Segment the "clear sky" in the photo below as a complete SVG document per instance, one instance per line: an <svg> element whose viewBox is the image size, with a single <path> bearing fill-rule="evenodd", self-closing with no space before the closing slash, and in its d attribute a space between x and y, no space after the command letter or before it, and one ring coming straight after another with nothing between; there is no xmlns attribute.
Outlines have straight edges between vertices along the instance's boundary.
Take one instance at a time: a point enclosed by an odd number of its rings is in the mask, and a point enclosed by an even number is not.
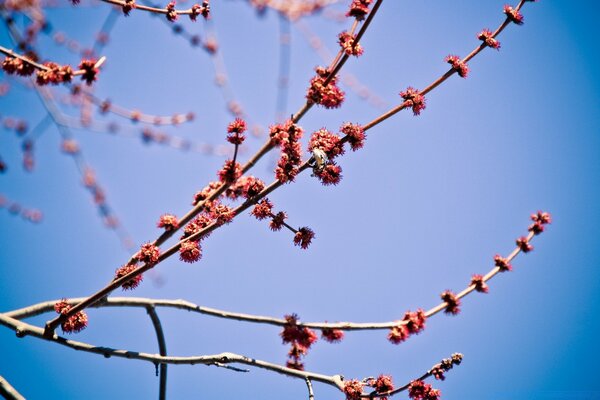
<svg viewBox="0 0 600 400"><path fill-rule="evenodd" d="M471 61L467 80L454 76L427 96L427 107L418 118L405 111L369 130L365 148L338 159L344 173L340 185L325 188L307 172L269 196L278 209L288 212L290 225L311 227L317 236L307 251L293 246L291 232L271 232L266 224L244 214L205 241L203 260L189 266L175 257L158 266L130 296L188 300L208 307L278 317L295 312L305 321L390 321L402 318L405 311L435 306L442 290L462 291L474 273L484 274L493 267L493 254L509 254L517 237L526 234L530 214L540 209L551 212L555 221L533 243L535 250L514 260L514 271L492 279L489 294L475 293L464 299L460 315L431 317L424 332L397 346L386 341L387 331L349 332L341 344L316 343L305 360L306 370L355 378L391 373L398 385L404 384L454 352L464 353L464 364L448 373L445 382L432 381L446 399L600 400L600 381L595 374L600 353L597 337L600 326L600 247L600 130L598 2L554 0L525 4L523 26L509 25L500 37L501 51L487 49ZM0 130L0 155L9 168L0 178L0 193L12 201L44 211L43 222L34 225L0 208L0 310L10 310L46 300L89 295L103 286L130 255L113 231L105 228L71 158L61 152L59 131L51 123L35 139L35 169L28 173L21 168L22 140L9 130ZM343 122L367 123L402 100L397 94L409 86L423 88L448 69L443 58L449 54L465 55L479 44L475 36L483 27L493 29L503 20L502 1L386 1L362 41L366 53L343 68L381 101L375 105L343 82L347 100L339 110L312 109L301 124L308 134L324 126L335 132ZM215 80L212 58L170 30L161 18L134 11L128 19L119 14L103 53L108 59L94 87L95 94L124 107L158 115L195 112L194 122L159 129L197 144L225 145L225 127L232 120ZM139 139L143 124L133 125L123 118L92 112L99 124L118 122L122 135L71 129L107 195L108 203L137 246L158 236L156 221L162 213L185 214L195 192L215 178L226 157L143 143ZM11 330L0 326L0 373L28 398L156 398L158 383L152 364L83 353L32 338L17 339ZM228 75L231 93L241 103L251 125L269 126L277 120L281 20L272 10L261 17L244 1L214 1L212 23ZM280 344L279 328L200 316L182 311L160 309L169 354L184 356L229 351L276 363L285 363L288 346ZM206 366L169 366L169 398L307 399L303 381L252 368L247 374ZM290 56L286 116L300 108L314 67L324 63L309 43L305 32L313 32L330 51L336 50L336 35L351 24L331 18L346 10L347 0L290 26ZM142 309L89 310L90 326L74 338L93 344L153 353L158 351L150 320ZM62 1L46 13L53 28L89 47L111 10L108 4L83 2L76 8ZM48 114L36 93L2 72L0 82L9 84L9 92L0 98L0 116L25 119L31 129ZM42 35L38 42L42 57L76 65L80 57ZM271 183L275 154L259 162L253 173ZM316 400L344 398L340 392L315 382ZM205 22L178 21L190 34L210 35ZM257 150L266 138L248 138L242 161ZM0 26L0 46L12 47L6 26ZM76 107L60 105L65 114L79 116ZM41 326L52 314L29 320ZM63 99L68 91L59 87L56 96Z"/></svg>

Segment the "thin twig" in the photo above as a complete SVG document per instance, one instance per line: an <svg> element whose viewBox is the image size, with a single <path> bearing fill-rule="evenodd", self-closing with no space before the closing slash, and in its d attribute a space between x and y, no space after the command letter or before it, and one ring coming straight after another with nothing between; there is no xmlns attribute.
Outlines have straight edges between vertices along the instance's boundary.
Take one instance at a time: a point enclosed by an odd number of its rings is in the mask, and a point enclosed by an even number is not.
<svg viewBox="0 0 600 400"><path fill-rule="evenodd" d="M22 396L4 377L0 376L0 395L2 395L4 399L11 400L25 400L25 397Z"/></svg>
<svg viewBox="0 0 600 400"><path fill-rule="evenodd" d="M160 320L154 306L150 305L146 305L146 310L152 322L156 335L158 343L159 350L160 356L167 356L166 344L162 327ZM167 376L167 364L161 363L159 367L160 378L159 387L159 400L166 400Z"/></svg>
<svg viewBox="0 0 600 400"><path fill-rule="evenodd" d="M309 399L309 400L313 400L315 399L312 385L311 380L308 378L306 378L306 383L308 391Z"/></svg>

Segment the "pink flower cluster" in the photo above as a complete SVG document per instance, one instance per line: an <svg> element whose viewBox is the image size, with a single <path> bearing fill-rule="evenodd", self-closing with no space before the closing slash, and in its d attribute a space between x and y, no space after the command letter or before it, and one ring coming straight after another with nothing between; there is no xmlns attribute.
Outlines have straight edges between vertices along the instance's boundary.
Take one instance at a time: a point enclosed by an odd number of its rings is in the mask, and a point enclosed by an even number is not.
<svg viewBox="0 0 600 400"><path fill-rule="evenodd" d="M358 20L363 20L369 11L369 6L372 2L372 0L353 0L347 13L346 16L355 18Z"/></svg>
<svg viewBox="0 0 600 400"><path fill-rule="evenodd" d="M421 380L415 380L410 383L408 390L408 394L410 399L417 400L439 400L441 393L438 389L433 389L430 384L425 383Z"/></svg>
<svg viewBox="0 0 600 400"><path fill-rule="evenodd" d="M404 316L400 324L391 328L390 332L388 334L388 340L394 344L398 344L404 341L412 334L417 334L424 330L425 327L426 317L425 313L423 309L419 309L415 312L407 311Z"/></svg>
<svg viewBox="0 0 600 400"><path fill-rule="evenodd" d="M285 316L286 324L280 335L284 344L291 343L291 347L288 353L289 358L286 365L289 368L300 370L304 370L304 366L301 360L307 353L309 348L318 340L317 336L315 332L308 328L304 327L298 325L298 316L295 314Z"/></svg>
<svg viewBox="0 0 600 400"><path fill-rule="evenodd" d="M325 83L329 75L330 71L323 67L317 67L316 70L317 75L311 79L309 88L306 97L309 102L318 104L328 109L340 107L344 100L345 94L337 85L338 77L332 77L326 85Z"/></svg>
<svg viewBox="0 0 600 400"><path fill-rule="evenodd" d="M61 323L61 328L64 333L75 333L79 332L87 327L88 321L87 314L83 311L79 311ZM68 303L66 299L62 299L61 301L57 302L54 306L55 311L60 314L67 314L72 307Z"/></svg>

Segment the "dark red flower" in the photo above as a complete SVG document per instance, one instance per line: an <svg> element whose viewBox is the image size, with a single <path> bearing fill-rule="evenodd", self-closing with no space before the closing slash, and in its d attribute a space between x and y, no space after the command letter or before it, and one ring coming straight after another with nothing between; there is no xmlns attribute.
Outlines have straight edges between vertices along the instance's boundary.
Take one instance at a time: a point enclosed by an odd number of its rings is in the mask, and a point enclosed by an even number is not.
<svg viewBox="0 0 600 400"><path fill-rule="evenodd" d="M272 231L279 231L284 225L285 219L287 219L287 215L284 211L280 211L272 217L272 220L271 220L269 225Z"/></svg>
<svg viewBox="0 0 600 400"><path fill-rule="evenodd" d="M355 44L356 36L349 33L345 31L338 35L338 42L345 53L350 56L350 55L358 57L363 54L363 49L359 42Z"/></svg>
<svg viewBox="0 0 600 400"><path fill-rule="evenodd" d="M344 382L343 392L346 396L346 400L360 400L362 393L364 384L359 381L355 379L351 379L353 380L348 380Z"/></svg>
<svg viewBox="0 0 600 400"><path fill-rule="evenodd" d="M160 218L157 224L157 228L162 228L166 231L172 231L178 229L179 225L179 224L178 220L176 216L171 214L165 214L160 217Z"/></svg>
<svg viewBox="0 0 600 400"><path fill-rule="evenodd" d="M535 222L538 222L545 225L545 224L549 224L553 221L551 215L547 212L539 211L535 214L531 214L531 220Z"/></svg>
<svg viewBox="0 0 600 400"><path fill-rule="evenodd" d="M197 261L201 258L202 254L201 248L198 240L191 240L193 241L185 240L181 245L179 249L180 255L180 260L189 263L193 263Z"/></svg>
<svg viewBox="0 0 600 400"><path fill-rule="evenodd" d="M61 323L61 328L64 333L75 333L79 332L87 327L88 321L87 314L83 311L79 311ZM66 299L62 299L61 301L57 302L54 306L55 311L59 314L67 314L70 310L72 306L68 303Z"/></svg>
<svg viewBox="0 0 600 400"><path fill-rule="evenodd" d="M340 107L344 99L345 94L337 85L337 77L333 77L325 86L325 82L329 74L328 70L322 67L316 68L317 75L311 79L310 84L306 97L309 102L315 103L323 106L328 109Z"/></svg>
<svg viewBox="0 0 600 400"><path fill-rule="evenodd" d="M460 77L466 78L468 74L469 70L469 68L466 63L461 60L458 56L454 55L450 55L445 58L445 61L451 65L453 69L457 72Z"/></svg>
<svg viewBox="0 0 600 400"><path fill-rule="evenodd" d="M442 300L446 303L446 306L444 312L448 314L457 315L460 311L459 307L461 303L459 298L450 290L445 290L440 296Z"/></svg>
<svg viewBox="0 0 600 400"><path fill-rule="evenodd" d="M122 6L122 10L125 16L129 16L130 11L135 8L137 7L135 1L136 0L125 0L125 2Z"/></svg>
<svg viewBox="0 0 600 400"><path fill-rule="evenodd" d="M271 216L273 205L270 201L270 200L266 198L262 200L257 204L256 204L251 213L251 214L259 220L262 220L267 218Z"/></svg>
<svg viewBox="0 0 600 400"><path fill-rule="evenodd" d="M212 218L205 214L201 213L193 220L185 226L184 231L184 235L180 238L182 239L186 238L200 231L208 226L212 223ZM210 234L205 234L197 239L205 239Z"/></svg>
<svg viewBox="0 0 600 400"><path fill-rule="evenodd" d="M301 227L296 233L293 240L294 245L299 246L303 249L307 249L311 243L315 235L311 229L307 227Z"/></svg>
<svg viewBox="0 0 600 400"><path fill-rule="evenodd" d="M503 11L504 13L510 21L516 24L521 25L524 23L524 19L522 14L516 9L509 5L505 5Z"/></svg>
<svg viewBox="0 0 600 400"><path fill-rule="evenodd" d="M329 328L325 328L321 330L321 335L323 339L331 343L341 342L340 341L344 338L344 332L338 329Z"/></svg>
<svg viewBox="0 0 600 400"><path fill-rule="evenodd" d="M177 20L178 16L177 12L175 8L175 1L170 1L166 7L166 17L168 21L173 22Z"/></svg>
<svg viewBox="0 0 600 400"><path fill-rule="evenodd" d="M215 224L220 225L227 224L231 222L235 216L234 210L230 207L222 204L218 204L211 212L211 216L215 219Z"/></svg>
<svg viewBox="0 0 600 400"><path fill-rule="evenodd" d="M343 142L341 144L341 137L328 131L326 128L322 128L313 133L310 138L308 146L308 150L312 153L314 149L319 149L325 152L329 159L333 159L338 156L344 154Z"/></svg>
<svg viewBox="0 0 600 400"><path fill-rule="evenodd" d="M389 392L394 390L394 386L393 381L391 376L387 375L381 375L376 379L372 379L369 383L370 386L374 388L377 394L381 394ZM386 400L389 398L386 396L381 396L380 399L382 400Z"/></svg>
<svg viewBox="0 0 600 400"><path fill-rule="evenodd" d="M408 390L408 395L410 399L417 400L438 400L441 394L439 390L431 388L431 385L425 383L421 380L415 380L410 383Z"/></svg>
<svg viewBox="0 0 600 400"><path fill-rule="evenodd" d="M194 206L203 201L207 199L211 193L220 187L222 185L218 182L214 182L214 181L209 183L205 188L198 192L194 195L194 200L192 203Z"/></svg>
<svg viewBox="0 0 600 400"><path fill-rule="evenodd" d="M483 41L484 44L489 47L499 50L501 46L499 41L498 41L493 37L493 33L489 30L487 29L483 29L477 36L478 39Z"/></svg>
<svg viewBox="0 0 600 400"><path fill-rule="evenodd" d="M364 129L359 124L346 123L341 126L340 131L348 137L348 141L350 145L352 150L355 151L363 147L366 136Z"/></svg>
<svg viewBox="0 0 600 400"><path fill-rule="evenodd" d="M237 118L228 125L227 132L228 132L227 141L235 145L240 145L245 140L245 136L243 134L247 129L245 121L239 118Z"/></svg>
<svg viewBox="0 0 600 400"><path fill-rule="evenodd" d="M415 116L420 115L421 111L426 108L425 99L419 92L419 91L409 86L406 91L400 93L400 95L404 100L407 107L411 107Z"/></svg>
<svg viewBox="0 0 600 400"><path fill-rule="evenodd" d="M474 274L471 279L470 285L474 286L476 291L484 293L488 293L489 288L485 281L484 280L482 275Z"/></svg>
<svg viewBox="0 0 600 400"><path fill-rule="evenodd" d="M116 270L115 276L114 280L120 279L120 278L129 274L137 269L137 266L134 264L126 264ZM143 278L143 274L139 274L125 282L121 285L124 290L131 290L137 287L142 282Z"/></svg>
<svg viewBox="0 0 600 400"><path fill-rule="evenodd" d="M91 85L96 79L99 72L98 68L95 66L97 61L92 59L91 60L85 59L80 62L79 67L80 70L83 70L83 74L81 75L81 79L86 82L87 85Z"/></svg>
<svg viewBox="0 0 600 400"><path fill-rule="evenodd" d="M342 176L341 174L342 170L340 166L332 162L331 162L326 165L319 171L315 171L314 174L321 182L324 186L333 185L337 185L341 180Z"/></svg>
<svg viewBox="0 0 600 400"><path fill-rule="evenodd" d="M510 271L512 270L512 266L507 259L497 254L494 256L494 260L495 266L499 268L500 272Z"/></svg>
<svg viewBox="0 0 600 400"><path fill-rule="evenodd" d="M140 251L136 254L136 258L140 261L148 265L153 265L157 263L160 255L160 249L152 243L146 243L141 246Z"/></svg>
<svg viewBox="0 0 600 400"><path fill-rule="evenodd" d="M346 16L355 18L358 20L363 20L369 11L369 6L373 0L353 0L347 13Z"/></svg>
<svg viewBox="0 0 600 400"><path fill-rule="evenodd" d="M399 324L391 328L390 332L388 334L388 340L394 344L398 344L404 341L412 334L418 334L425 328L426 316L424 310L419 309L415 312L407 311Z"/></svg>
<svg viewBox="0 0 600 400"><path fill-rule="evenodd" d="M529 252L533 250L533 247L529 242L527 237L521 237L516 240L516 244L523 253L525 253Z"/></svg>
<svg viewBox="0 0 600 400"><path fill-rule="evenodd" d="M242 170L241 165L237 162L234 164L233 160L226 160L226 161L222 169L218 171L219 180L224 183L229 183L233 182L239 178L242 174Z"/></svg>

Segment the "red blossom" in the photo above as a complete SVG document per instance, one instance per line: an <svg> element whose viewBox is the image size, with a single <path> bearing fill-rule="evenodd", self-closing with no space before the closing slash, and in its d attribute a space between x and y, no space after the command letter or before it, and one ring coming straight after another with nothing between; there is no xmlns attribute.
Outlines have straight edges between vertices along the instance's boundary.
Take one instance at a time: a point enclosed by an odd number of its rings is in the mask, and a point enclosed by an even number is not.
<svg viewBox="0 0 600 400"><path fill-rule="evenodd" d="M301 162L301 155L302 151L299 141L304 131L296 125L288 121L284 127L286 133L279 144L281 148L281 155L275 171L276 177L281 183L287 183L293 181L299 172L299 166Z"/></svg>
<svg viewBox="0 0 600 400"><path fill-rule="evenodd" d="M306 97L309 102L315 103L323 106L328 109L340 107L344 99L345 94L337 85L337 76L330 79L327 85L324 85L330 71L322 67L316 68L317 75L311 79L309 88Z"/></svg>
<svg viewBox="0 0 600 400"><path fill-rule="evenodd" d="M195 194L194 196L194 200L192 203L194 206L208 198L210 194L221 186L219 182L210 182L207 186L200 191Z"/></svg>
<svg viewBox="0 0 600 400"><path fill-rule="evenodd" d="M235 145L241 145L245 139L245 137L243 134L247 129L245 121L239 118L237 118L228 125L227 132L228 132L227 141Z"/></svg>
<svg viewBox="0 0 600 400"><path fill-rule="evenodd" d="M450 55L445 58L445 61L451 65L453 69L457 72L460 77L466 78L468 74L469 70L469 68L467 64L461 60L458 56L454 55Z"/></svg>
<svg viewBox="0 0 600 400"><path fill-rule="evenodd" d="M79 69L84 71L82 75L81 74L81 79L86 82L87 85L91 85L96 79L100 69L96 68L96 61L92 59L88 60L89 59L83 59L79 65Z"/></svg>
<svg viewBox="0 0 600 400"><path fill-rule="evenodd" d="M391 328L390 332L388 334L388 340L394 344L398 344L404 341L412 334L418 334L425 328L426 316L424 310L419 309L415 312L406 311L401 323Z"/></svg>
<svg viewBox="0 0 600 400"><path fill-rule="evenodd" d="M280 335L282 338L283 343L291 343L291 347L288 353L289 359L287 364L289 368L291 368L303 370L303 364L300 362L301 358L305 356L309 348L318 340L316 333L307 327L298 326L298 316L294 314L284 316L286 323Z"/></svg>
<svg viewBox="0 0 600 400"><path fill-rule="evenodd" d="M79 311L61 323L61 328L64 333L75 333L79 332L87 327L88 321L87 314L83 311ZM66 299L62 299L61 301L57 302L54 306L55 311L59 314L67 314L72 307L68 303Z"/></svg>
<svg viewBox="0 0 600 400"><path fill-rule="evenodd" d="M516 244L523 253L527 253L533 250L533 247L529 242L527 237L521 237L516 240Z"/></svg>
<svg viewBox="0 0 600 400"><path fill-rule="evenodd" d="M373 0L353 0L347 13L346 16L355 18L358 20L363 20L369 11L369 6Z"/></svg>
<svg viewBox="0 0 600 400"><path fill-rule="evenodd" d="M442 300L446 303L446 306L444 312L448 314L457 315L460 311L459 307L461 303L459 298L450 290L445 290L440 296Z"/></svg>
<svg viewBox="0 0 600 400"><path fill-rule="evenodd" d="M208 226L212 223L212 218L207 215L202 213L198 215L195 219L185 226L184 231L184 235L180 238L182 239L186 238L200 231ZM203 234L199 239L205 239L209 234Z"/></svg>
<svg viewBox="0 0 600 400"><path fill-rule="evenodd" d="M178 16L177 12L175 8L175 1L170 1L166 7L166 17L168 21L173 22L177 20Z"/></svg>
<svg viewBox="0 0 600 400"><path fill-rule="evenodd" d="M257 204L256 204L251 213L253 216L259 220L262 220L267 218L271 216L272 209L273 205L269 199L266 198L262 200Z"/></svg>
<svg viewBox="0 0 600 400"><path fill-rule="evenodd" d="M477 36L478 39L483 41L484 44L489 47L499 50L501 46L499 41L498 41L493 37L493 33L489 30L487 29L483 29Z"/></svg>
<svg viewBox="0 0 600 400"><path fill-rule="evenodd" d="M363 147L366 136L364 129L359 124L346 123L341 126L340 130L347 138L352 150L355 151Z"/></svg>
<svg viewBox="0 0 600 400"><path fill-rule="evenodd" d="M137 269L137 266L134 264L126 264L116 270L114 280L120 279L120 278L129 274ZM143 274L139 274L129 280L128 280L121 285L124 290L131 290L137 287L142 282L143 278Z"/></svg>
<svg viewBox="0 0 600 400"><path fill-rule="evenodd" d="M328 342L332 343L336 343L341 341L344 337L344 332L338 329L329 328L325 328L321 330L321 334L322 338Z"/></svg>
<svg viewBox="0 0 600 400"><path fill-rule="evenodd" d="M148 265L153 265L157 263L160 255L160 249L152 243L146 243L141 246L140 251L136 254L136 258L140 261Z"/></svg>
<svg viewBox="0 0 600 400"><path fill-rule="evenodd" d="M510 271L512 270L512 266L507 259L497 254L494 256L494 260L495 266L499 268L500 272Z"/></svg>
<svg viewBox="0 0 600 400"><path fill-rule="evenodd" d="M198 240L193 240L191 241L187 240L182 243L179 250L180 254L180 260L189 263L193 263L197 261L201 258L202 254L201 248Z"/></svg>
<svg viewBox="0 0 600 400"><path fill-rule="evenodd" d="M474 274L471 279L470 286L474 286L475 290L479 292L486 293L488 293L489 288L485 281L484 282L483 276L478 274Z"/></svg>
<svg viewBox="0 0 600 400"><path fill-rule="evenodd" d="M242 176L232 185L226 190L226 196L232 199L235 199L241 196L247 199L253 197L257 195L264 189L265 185L263 181L253 176Z"/></svg>
<svg viewBox="0 0 600 400"><path fill-rule="evenodd" d="M351 379L353 380L348 380L344 382L343 392L346 396L346 400L360 400L362 393L364 384L359 381L355 379Z"/></svg>
<svg viewBox="0 0 600 400"><path fill-rule="evenodd" d="M162 228L166 231L172 231L178 229L179 225L179 222L176 216L171 214L165 214L160 217L158 222L157 225L158 228Z"/></svg>
<svg viewBox="0 0 600 400"><path fill-rule="evenodd" d="M391 376L387 375L381 375L376 379L372 379L369 383L370 386L374 388L377 394L381 394L389 392L394 390L394 386L393 381ZM381 396L380 399L383 400L388 400L388 396Z"/></svg>
<svg viewBox="0 0 600 400"><path fill-rule="evenodd" d="M333 185L337 185L341 180L342 176L341 174L342 170L340 166L332 162L326 165L319 171L315 171L314 174L321 182L324 186Z"/></svg>
<svg viewBox="0 0 600 400"><path fill-rule="evenodd" d="M343 142L341 144L341 137L336 134L332 133L325 128L321 128L313 133L310 138L308 146L308 150L312 153L314 149L319 149L325 152L328 158L332 159L340 155L344 154Z"/></svg>
<svg viewBox="0 0 600 400"><path fill-rule="evenodd" d="M535 222L538 222L542 224L548 224L552 223L552 218L550 214L547 212L539 211L536 213L531 215L531 220Z"/></svg>
<svg viewBox="0 0 600 400"><path fill-rule="evenodd" d="M406 91L400 93L400 95L404 100L407 107L411 107L415 116L420 115L421 111L426 108L425 97L419 93L419 91L409 86Z"/></svg>
<svg viewBox="0 0 600 400"><path fill-rule="evenodd" d="M242 174L242 169L241 165L237 162L234 164L233 160L226 160L226 161L222 169L218 171L219 180L224 183L229 183L233 182L239 178Z"/></svg>
<svg viewBox="0 0 600 400"><path fill-rule="evenodd" d="M439 400L441 393L439 390L431 388L431 385L425 383L421 380L415 380L410 383L408 389L408 395L410 399L417 400Z"/></svg>
<svg viewBox="0 0 600 400"><path fill-rule="evenodd" d="M211 212L211 216L215 219L215 224L220 225L227 224L231 222L235 216L234 210L230 207L222 204L218 204Z"/></svg>
<svg viewBox="0 0 600 400"><path fill-rule="evenodd" d="M125 16L129 16L130 11L135 8L137 7L135 0L125 0L125 2L122 6L122 10Z"/></svg>
<svg viewBox="0 0 600 400"><path fill-rule="evenodd" d="M363 54L364 51L360 43L355 43L356 37L348 32L343 32L338 35L338 42L345 53L350 56L351 55L357 57Z"/></svg>
<svg viewBox="0 0 600 400"><path fill-rule="evenodd" d="M293 240L294 245L299 246L303 249L307 249L315 236L314 232L310 228L306 227L301 227L296 233Z"/></svg>
<svg viewBox="0 0 600 400"><path fill-rule="evenodd" d="M509 5L505 5L503 11L504 13L510 21L518 25L522 25L524 22L524 18L522 14L516 9Z"/></svg>

